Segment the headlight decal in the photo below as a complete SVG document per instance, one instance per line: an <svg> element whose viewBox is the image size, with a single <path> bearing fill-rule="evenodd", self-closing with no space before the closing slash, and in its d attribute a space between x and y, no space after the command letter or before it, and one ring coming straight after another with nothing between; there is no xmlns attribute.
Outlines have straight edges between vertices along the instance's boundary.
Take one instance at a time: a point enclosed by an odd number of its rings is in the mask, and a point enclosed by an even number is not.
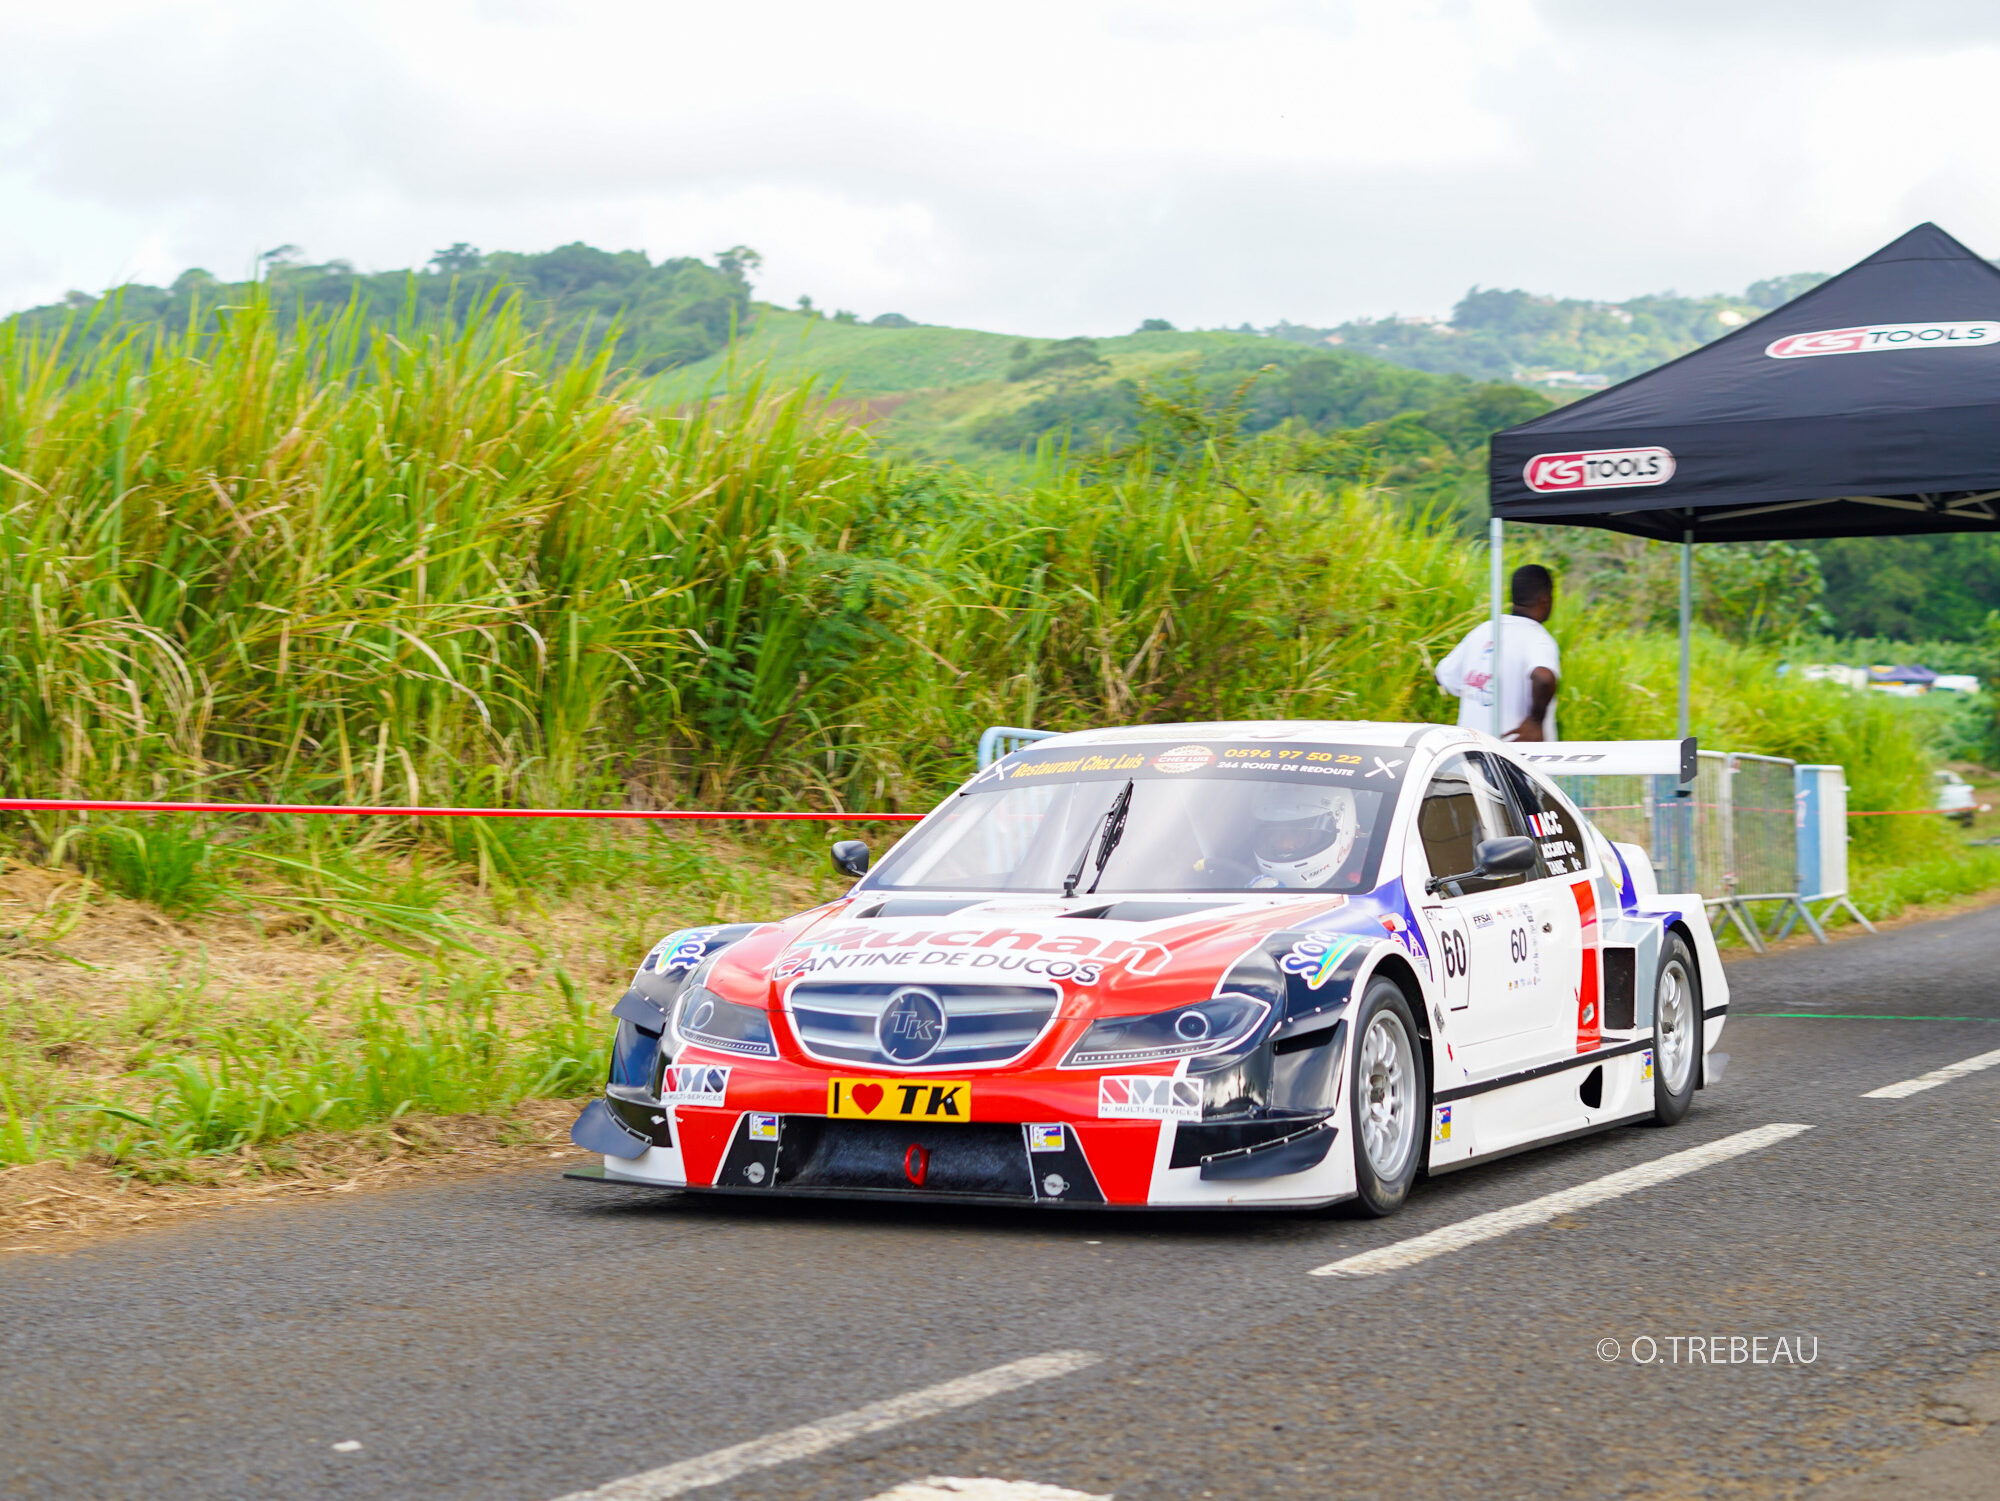
<svg viewBox="0 0 2000 1501"><path fill-rule="evenodd" d="M1139 1016L1100 1019L1092 1025L1063 1061L1065 1068L1105 1068L1197 1058L1229 1052L1256 1038L1273 1010L1267 1001L1241 993L1225 993L1211 999Z"/></svg>
<svg viewBox="0 0 2000 1501"><path fill-rule="evenodd" d="M676 1012L673 1029L683 1042L739 1056L773 1058L778 1056L768 1013L760 1009L728 1001L705 988L697 985L684 993Z"/></svg>

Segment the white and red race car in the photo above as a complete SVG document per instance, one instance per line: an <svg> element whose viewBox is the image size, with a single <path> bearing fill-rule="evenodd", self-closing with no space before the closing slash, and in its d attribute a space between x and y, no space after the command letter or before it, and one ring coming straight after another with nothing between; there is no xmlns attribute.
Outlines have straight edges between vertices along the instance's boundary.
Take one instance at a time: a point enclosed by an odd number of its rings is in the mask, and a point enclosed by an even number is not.
<svg viewBox="0 0 2000 1501"><path fill-rule="evenodd" d="M1534 751L1450 727L1367 723L1240 722L1105 729L1039 740L986 767L904 837L841 899L782 921L678 931L652 949L622 999L608 1087L572 1131L605 1165L577 1174L611 1182L754 1194L914 1198L1046 1206L1315 1206L1350 1199L1376 1215L1395 1211L1419 1176L1622 1123L1678 1121L1722 1058L1712 1053L1729 1004L1701 897L1660 895L1643 849L1611 843L1527 758ZM867 851L847 844L836 862L859 874Z"/></svg>

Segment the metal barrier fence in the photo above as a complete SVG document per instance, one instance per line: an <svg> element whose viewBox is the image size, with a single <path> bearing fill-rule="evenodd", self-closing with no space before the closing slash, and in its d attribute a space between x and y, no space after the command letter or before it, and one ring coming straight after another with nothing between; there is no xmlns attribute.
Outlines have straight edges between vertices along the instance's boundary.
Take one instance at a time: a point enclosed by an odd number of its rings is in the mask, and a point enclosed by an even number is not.
<svg viewBox="0 0 2000 1501"><path fill-rule="evenodd" d="M1850 899L1846 884L1845 784L1839 767L1800 767L1788 759L1742 753L1700 751L1691 785L1666 776L1558 776L1557 783L1611 839L1647 848L1663 891L1699 891L1708 907L1718 909L1753 950L1762 952L1766 938L1783 938L1797 922L1823 942L1822 921L1841 907L1869 927ZM1778 904L1768 934L1751 904ZM1826 902L1817 916L1807 902Z"/></svg>

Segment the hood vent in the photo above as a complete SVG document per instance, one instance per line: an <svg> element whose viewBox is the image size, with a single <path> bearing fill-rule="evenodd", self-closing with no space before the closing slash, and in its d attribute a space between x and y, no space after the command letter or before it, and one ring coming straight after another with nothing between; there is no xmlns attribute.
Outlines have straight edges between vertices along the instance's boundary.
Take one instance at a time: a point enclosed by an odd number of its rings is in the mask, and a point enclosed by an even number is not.
<svg viewBox="0 0 2000 1501"><path fill-rule="evenodd" d="M959 898L890 898L870 908L850 914L856 919L892 918L945 916L988 899L979 897Z"/></svg>

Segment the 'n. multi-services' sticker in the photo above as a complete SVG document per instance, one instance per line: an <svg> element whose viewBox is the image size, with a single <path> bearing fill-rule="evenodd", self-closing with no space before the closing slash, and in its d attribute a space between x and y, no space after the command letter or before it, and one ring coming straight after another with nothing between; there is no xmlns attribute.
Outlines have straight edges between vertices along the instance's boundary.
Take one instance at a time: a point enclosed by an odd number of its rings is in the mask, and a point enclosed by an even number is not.
<svg viewBox="0 0 2000 1501"><path fill-rule="evenodd" d="M1201 1120L1205 1093L1202 1081L1168 1076L1134 1076L1106 1075L1099 1079L1098 1117L1103 1119Z"/></svg>

